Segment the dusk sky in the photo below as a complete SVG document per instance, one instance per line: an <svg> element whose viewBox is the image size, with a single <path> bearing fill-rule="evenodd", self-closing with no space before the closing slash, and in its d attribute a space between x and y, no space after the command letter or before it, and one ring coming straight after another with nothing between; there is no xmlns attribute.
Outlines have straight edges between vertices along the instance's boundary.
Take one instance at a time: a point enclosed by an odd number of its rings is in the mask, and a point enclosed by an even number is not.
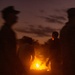
<svg viewBox="0 0 75 75"><path fill-rule="evenodd" d="M56 30L57 31L60 33L61 28L64 26L67 21L67 17L66 10L69 8L75 7L75 0L0 0L0 11L4 8L8 6L14 6L16 10L18 10L22 13L18 14L19 19L18 20L18 21L13 28L15 31L17 35L17 38L22 38L24 35L27 36L31 37L36 40L39 40L40 43L44 43L45 42L50 38L51 38L51 33ZM3 20L1 16L1 12L0 15L0 26L2 26L3 22Z"/></svg>

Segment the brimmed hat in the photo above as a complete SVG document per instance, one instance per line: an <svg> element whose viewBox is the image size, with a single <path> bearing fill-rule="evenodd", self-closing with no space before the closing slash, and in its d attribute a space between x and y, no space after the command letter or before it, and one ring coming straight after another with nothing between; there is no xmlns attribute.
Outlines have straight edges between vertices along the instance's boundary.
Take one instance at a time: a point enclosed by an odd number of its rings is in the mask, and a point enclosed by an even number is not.
<svg viewBox="0 0 75 75"><path fill-rule="evenodd" d="M67 10L68 16L71 17L75 17L75 8L71 8Z"/></svg>
<svg viewBox="0 0 75 75"><path fill-rule="evenodd" d="M15 11L14 6L9 6L5 8L1 11L3 15L9 15L9 13L18 14L21 12L16 10Z"/></svg>

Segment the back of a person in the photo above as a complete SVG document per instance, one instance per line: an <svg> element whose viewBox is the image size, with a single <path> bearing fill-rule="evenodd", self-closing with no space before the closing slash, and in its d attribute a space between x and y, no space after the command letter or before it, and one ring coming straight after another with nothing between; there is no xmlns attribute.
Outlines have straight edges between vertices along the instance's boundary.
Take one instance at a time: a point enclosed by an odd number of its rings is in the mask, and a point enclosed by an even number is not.
<svg viewBox="0 0 75 75"><path fill-rule="evenodd" d="M58 37L58 31L57 33L56 31L52 33L52 37L49 41L49 45L50 55L51 59L50 57L51 61L51 67L52 73L53 75L57 75L60 74L61 68L60 67L60 63L61 59L60 56L61 58L60 45L60 41Z"/></svg>
<svg viewBox="0 0 75 75"><path fill-rule="evenodd" d="M63 57L63 69L64 69L64 71L69 71L70 73L69 74L72 74L75 69L74 69L75 67L74 66L75 66L75 61L74 61L75 60L75 27L74 27L74 24L73 27L71 26L72 24L69 24L67 22L68 26L67 25L61 30L61 35L60 36L61 36L61 45L62 45L62 49L61 50L62 50L62 57ZM69 26L69 25L71 25ZM65 72L65 73L67 73ZM66 74L65 75L66 75Z"/></svg>
<svg viewBox="0 0 75 75"><path fill-rule="evenodd" d="M34 46L31 44L25 43L21 45L19 49L19 56L23 64L26 71L29 71L30 66L31 62L31 56L35 55L34 54Z"/></svg>
<svg viewBox="0 0 75 75"><path fill-rule="evenodd" d="M57 60L61 59L59 58L60 56L60 41L61 40L57 39L53 41L53 49L52 49L54 54L54 58Z"/></svg>
<svg viewBox="0 0 75 75"><path fill-rule="evenodd" d="M50 52L52 56L52 58L58 60L60 55L60 39L57 37L55 37L51 36L53 37L49 40L49 46ZM54 32L54 34L54 36L57 35L55 33L58 33L56 32Z"/></svg>
<svg viewBox="0 0 75 75"><path fill-rule="evenodd" d="M61 59L61 55L60 44L60 40L58 39L54 39L56 40L50 40L50 46L49 47L50 51L51 59L54 60L54 61L59 63Z"/></svg>
<svg viewBox="0 0 75 75"><path fill-rule="evenodd" d="M63 74L66 75L75 75L75 60L74 62L75 58L75 8L71 8L67 10L68 17L68 21L65 26L64 26L60 32L60 36L61 46L62 55L63 63Z"/></svg>

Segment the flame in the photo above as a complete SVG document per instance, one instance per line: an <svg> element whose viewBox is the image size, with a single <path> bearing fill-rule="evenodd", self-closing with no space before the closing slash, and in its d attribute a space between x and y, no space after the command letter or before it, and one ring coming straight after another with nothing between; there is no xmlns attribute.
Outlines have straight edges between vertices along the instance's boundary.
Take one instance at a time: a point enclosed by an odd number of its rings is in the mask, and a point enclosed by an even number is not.
<svg viewBox="0 0 75 75"><path fill-rule="evenodd" d="M36 67L39 68L40 66L40 64L36 63Z"/></svg>
<svg viewBox="0 0 75 75"><path fill-rule="evenodd" d="M46 60L47 61L42 61L42 60L35 56L35 57L31 64L30 69L31 70L43 70L50 71L51 69L50 64L51 66L51 62L50 61L47 67L46 64L49 59L48 57Z"/></svg>

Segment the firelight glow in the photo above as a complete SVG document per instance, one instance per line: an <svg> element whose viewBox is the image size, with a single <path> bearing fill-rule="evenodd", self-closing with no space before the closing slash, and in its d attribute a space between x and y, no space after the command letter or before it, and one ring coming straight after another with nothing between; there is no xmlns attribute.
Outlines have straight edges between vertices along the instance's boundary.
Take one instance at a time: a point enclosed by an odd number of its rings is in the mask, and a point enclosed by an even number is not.
<svg viewBox="0 0 75 75"><path fill-rule="evenodd" d="M39 68L41 66L37 63L36 62L36 67Z"/></svg>
<svg viewBox="0 0 75 75"><path fill-rule="evenodd" d="M48 66L46 66L47 58L46 61L42 61L38 58L35 56L35 58L32 63L30 67L30 70L43 70L50 71L51 69L50 64L52 63L49 62Z"/></svg>

